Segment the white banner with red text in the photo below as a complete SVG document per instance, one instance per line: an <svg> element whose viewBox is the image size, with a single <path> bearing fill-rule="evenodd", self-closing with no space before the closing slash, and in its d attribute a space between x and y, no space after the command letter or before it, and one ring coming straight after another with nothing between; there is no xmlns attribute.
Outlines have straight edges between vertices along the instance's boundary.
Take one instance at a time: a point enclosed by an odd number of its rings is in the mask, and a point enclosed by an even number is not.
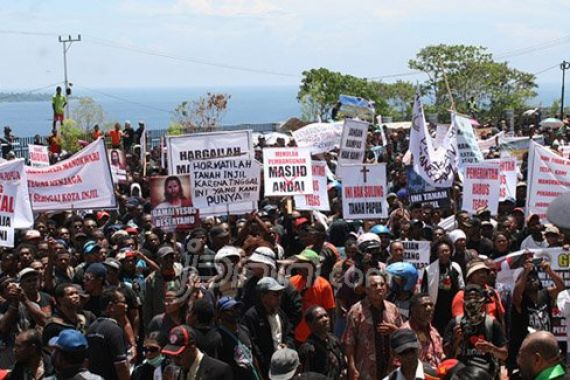
<svg viewBox="0 0 570 380"><path fill-rule="evenodd" d="M48 167L36 168L26 166L25 170L28 178L28 187L33 211L46 211L84 209L116 208L116 201L109 163L103 139L100 138L69 158Z"/></svg>

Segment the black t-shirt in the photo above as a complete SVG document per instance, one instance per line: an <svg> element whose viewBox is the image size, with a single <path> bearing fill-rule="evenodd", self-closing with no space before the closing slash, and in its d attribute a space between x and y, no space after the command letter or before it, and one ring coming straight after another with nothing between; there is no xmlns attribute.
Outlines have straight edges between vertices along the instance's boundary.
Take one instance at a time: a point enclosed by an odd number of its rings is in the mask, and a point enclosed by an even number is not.
<svg viewBox="0 0 570 380"><path fill-rule="evenodd" d="M485 322L484 320L477 325L468 328L473 331L468 331L467 327L463 328L464 338L457 359L467 365L471 365L480 366L485 364L489 365L489 370L493 372L498 369L496 360L490 353L486 353L481 351L475 347L475 343L479 340L487 340L497 347L503 347L507 344L507 340L503 332L501 325L493 318L486 316L486 318L491 318L492 322L491 331L486 332ZM444 336L444 341L446 344L453 345L453 330L457 322L454 317L447 326Z"/></svg>
<svg viewBox="0 0 570 380"><path fill-rule="evenodd" d="M515 354L524 339L528 334L528 328L531 327L536 330L547 331L551 331L551 324L552 300L548 291L542 288L538 293L537 304L534 303L527 294L523 294L520 314L513 305L511 315L511 320L510 347Z"/></svg>
<svg viewBox="0 0 570 380"><path fill-rule="evenodd" d="M89 361L90 365L89 370L107 380L113 380L117 379L115 367L115 363L119 363L127 360L127 349L125 343L124 332L114 319L107 318L99 318L89 326L86 336L89 344Z"/></svg>

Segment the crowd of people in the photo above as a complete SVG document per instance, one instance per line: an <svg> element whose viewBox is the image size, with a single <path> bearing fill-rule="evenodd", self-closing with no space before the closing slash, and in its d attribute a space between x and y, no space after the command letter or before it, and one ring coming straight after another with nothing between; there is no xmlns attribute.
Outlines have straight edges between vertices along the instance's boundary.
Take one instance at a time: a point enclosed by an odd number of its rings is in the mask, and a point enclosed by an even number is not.
<svg viewBox="0 0 570 380"><path fill-rule="evenodd" d="M328 194L331 206L326 222L291 207L291 199L261 199L255 213L202 218L198 226L168 233L152 225L149 177L167 172L161 166L161 147L150 150L144 163L139 159L140 135L128 124L122 131L119 123L108 133L109 147L126 152L127 181L116 186L118 209L36 214L33 229L17 231L15 249L1 249L0 269L0 379L252 379L392 379L492 379L519 378L540 380L566 378L566 345L552 334L552 320L560 293L567 292L563 280L548 261L537 261L529 254L511 290L496 283L497 259L524 248L563 247L568 241L555 225L543 225L537 215L525 216L525 170L521 170L516 199L501 201L498 216L483 208L474 215L461 211L461 183L455 183L449 210L409 202L404 156L409 144L408 131L381 131L371 125L367 141L367 162L387 162L389 218L378 220L345 220L341 212L342 183L330 180ZM430 241L431 252L430 264L421 271L404 258L404 241ZM333 151L318 156L335 172L337 152ZM256 158L260 159L267 144L262 137L256 143ZM453 226L444 228L439 222L454 214ZM553 145L556 136L544 129L546 144ZM53 113L61 115L62 100ZM274 146L285 146L286 142L279 138ZM104 136L97 127L92 137Z"/></svg>

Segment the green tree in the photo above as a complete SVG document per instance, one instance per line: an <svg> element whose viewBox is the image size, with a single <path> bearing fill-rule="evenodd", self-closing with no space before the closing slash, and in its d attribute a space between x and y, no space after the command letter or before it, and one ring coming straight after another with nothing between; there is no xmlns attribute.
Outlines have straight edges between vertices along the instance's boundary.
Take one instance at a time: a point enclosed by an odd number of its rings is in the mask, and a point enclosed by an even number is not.
<svg viewBox="0 0 570 380"><path fill-rule="evenodd" d="M486 48L479 46L453 45L441 45L427 46L418 52L415 59L409 60L409 68L426 72L428 78L422 85L422 89L432 97L435 110L442 116L447 114L451 104L444 76L445 71L456 107L459 112L468 113L467 103L472 96L479 105L480 117L501 118L505 109L513 109L517 111L522 111L528 101L536 95L535 88L537 87L534 75L509 67L506 62L496 62Z"/></svg>
<svg viewBox="0 0 570 380"><path fill-rule="evenodd" d="M186 132L209 131L216 129L220 126L221 121L226 112L231 95L220 93L212 93L208 92L205 97L201 97L197 100L191 101L184 101L177 106L173 112L173 123L181 125Z"/></svg>
<svg viewBox="0 0 570 380"><path fill-rule="evenodd" d="M72 153L78 152L81 148L77 140L84 139L86 136L84 130L77 126L77 122L72 119L66 119L63 123L60 130L60 134L62 146L62 150Z"/></svg>
<svg viewBox="0 0 570 380"><path fill-rule="evenodd" d="M72 118L77 124L81 128L85 131L89 130L96 124L103 125L105 116L103 109L93 98L89 97L80 97L78 100L78 104L71 109Z"/></svg>
<svg viewBox="0 0 570 380"><path fill-rule="evenodd" d="M416 87L410 82L399 80L393 83L386 83L378 82L377 85L378 90L381 97L386 100L390 108L389 112L382 116L391 116L398 120L411 120L413 103L416 91Z"/></svg>
<svg viewBox="0 0 570 380"><path fill-rule="evenodd" d="M377 83L353 76L331 71L324 68L318 69L313 69L303 72L303 77L297 97L304 112L303 118L310 121L315 120L320 117L323 120L327 120L330 116L331 111L338 101L340 95L345 95L361 97L375 102L376 114L387 114L390 109L385 100L380 96Z"/></svg>

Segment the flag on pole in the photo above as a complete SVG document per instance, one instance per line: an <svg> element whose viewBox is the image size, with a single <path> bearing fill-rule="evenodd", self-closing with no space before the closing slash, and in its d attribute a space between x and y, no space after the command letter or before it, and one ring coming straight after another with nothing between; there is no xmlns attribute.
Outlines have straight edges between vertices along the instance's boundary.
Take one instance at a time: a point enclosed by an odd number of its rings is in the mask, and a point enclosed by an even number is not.
<svg viewBox="0 0 570 380"><path fill-rule="evenodd" d="M457 126L452 116L452 124L441 142L441 145L435 148L427 127L419 93L416 93L415 104L414 102L412 125L410 136L410 150L413 156L413 165L414 171L420 175L429 185L436 187L451 187L454 179L454 173L457 169L459 157L457 143Z"/></svg>

